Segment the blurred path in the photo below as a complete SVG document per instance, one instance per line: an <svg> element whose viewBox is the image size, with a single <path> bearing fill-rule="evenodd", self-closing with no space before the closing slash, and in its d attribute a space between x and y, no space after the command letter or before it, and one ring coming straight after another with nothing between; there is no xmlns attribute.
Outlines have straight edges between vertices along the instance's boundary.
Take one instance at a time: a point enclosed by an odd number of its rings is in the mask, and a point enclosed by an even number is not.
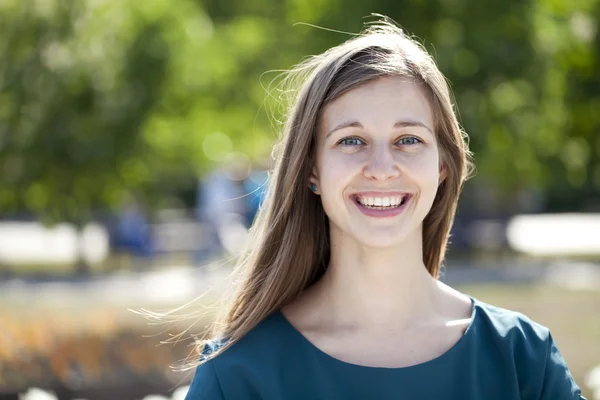
<svg viewBox="0 0 600 400"><path fill-rule="evenodd" d="M100 304L104 307L123 307L176 306L180 305L210 290L217 294L222 292L222 285L226 284L231 268L226 266L215 269L173 266L158 270L143 272L130 272L84 278L62 279L43 279L27 280L16 278L0 281L0 304L5 303L17 305L22 304L43 303L44 306L55 307L84 308L92 304Z"/></svg>
<svg viewBox="0 0 600 400"><path fill-rule="evenodd" d="M227 278L231 272L231 265L215 267L198 267L174 266L147 272L131 272L85 278L54 280L25 280L16 278L0 281L0 304L23 304L42 303L49 306L85 307L90 304L100 304L104 306L127 307L141 307L161 305L170 306L181 305L212 289L215 294L219 294L227 283ZM451 285L496 283L521 284L545 282L573 289L600 289L600 263L584 262L553 262L530 264L507 263L474 267L466 263L450 264L443 270L441 280Z"/></svg>

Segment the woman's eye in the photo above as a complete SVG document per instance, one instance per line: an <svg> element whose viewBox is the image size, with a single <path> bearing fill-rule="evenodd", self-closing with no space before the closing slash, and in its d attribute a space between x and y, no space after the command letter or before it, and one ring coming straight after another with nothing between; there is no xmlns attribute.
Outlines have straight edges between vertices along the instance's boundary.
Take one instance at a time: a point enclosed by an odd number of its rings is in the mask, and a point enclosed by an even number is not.
<svg viewBox="0 0 600 400"><path fill-rule="evenodd" d="M416 137L410 136L409 137L405 137L400 139L399 142L400 144L405 145L413 145L417 144L422 143L422 141Z"/></svg>
<svg viewBox="0 0 600 400"><path fill-rule="evenodd" d="M345 146L355 146L360 144L361 142L362 144L362 140L357 137L349 137L341 140L337 143Z"/></svg>

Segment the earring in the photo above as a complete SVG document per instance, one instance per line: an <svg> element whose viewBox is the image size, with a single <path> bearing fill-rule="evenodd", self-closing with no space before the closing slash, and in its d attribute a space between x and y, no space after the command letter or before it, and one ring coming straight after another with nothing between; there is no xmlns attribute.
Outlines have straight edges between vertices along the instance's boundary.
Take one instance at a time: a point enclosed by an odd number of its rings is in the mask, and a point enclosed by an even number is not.
<svg viewBox="0 0 600 400"><path fill-rule="evenodd" d="M317 188L316 184L312 183L314 184L311 184L311 190L316 193L317 189Z"/></svg>

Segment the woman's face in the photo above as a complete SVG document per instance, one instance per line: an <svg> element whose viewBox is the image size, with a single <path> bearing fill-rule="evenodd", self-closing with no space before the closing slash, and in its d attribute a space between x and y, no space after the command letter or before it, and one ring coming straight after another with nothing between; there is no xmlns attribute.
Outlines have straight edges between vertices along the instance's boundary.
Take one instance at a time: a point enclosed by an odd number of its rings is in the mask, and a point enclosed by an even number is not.
<svg viewBox="0 0 600 400"><path fill-rule="evenodd" d="M369 247L388 247L403 242L409 234L421 234L421 224L431 208L439 185L445 176L445 171L440 169L440 158L434 130L433 116L429 103L419 87L405 78L395 77L384 77L357 87L327 105L319 122L316 161L311 182L317 184L325 212L328 216L333 230L349 236Z"/></svg>

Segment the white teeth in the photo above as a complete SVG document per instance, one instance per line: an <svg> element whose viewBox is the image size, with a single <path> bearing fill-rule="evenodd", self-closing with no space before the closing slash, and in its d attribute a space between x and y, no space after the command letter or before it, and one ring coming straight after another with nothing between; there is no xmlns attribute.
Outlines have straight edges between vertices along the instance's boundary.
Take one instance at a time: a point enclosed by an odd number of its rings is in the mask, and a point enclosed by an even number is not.
<svg viewBox="0 0 600 400"><path fill-rule="evenodd" d="M390 197L358 197L358 201L363 205L367 206L384 207L390 207L399 206L402 202L406 195Z"/></svg>

